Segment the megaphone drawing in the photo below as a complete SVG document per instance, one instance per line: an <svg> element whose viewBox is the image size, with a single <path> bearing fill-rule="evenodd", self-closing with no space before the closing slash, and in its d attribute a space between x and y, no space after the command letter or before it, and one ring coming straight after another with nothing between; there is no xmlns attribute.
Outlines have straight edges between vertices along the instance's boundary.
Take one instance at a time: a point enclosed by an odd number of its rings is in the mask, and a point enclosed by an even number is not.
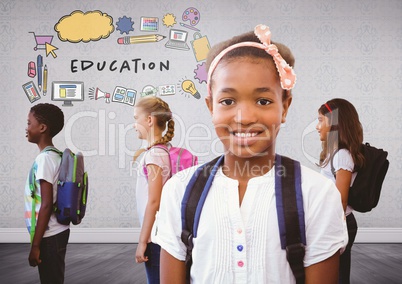
<svg viewBox="0 0 402 284"><path fill-rule="evenodd" d="M99 100L97 99L104 98L106 103L110 103L110 93L105 92L101 90L98 88L90 88L89 91L89 95L88 95L90 99Z"/></svg>

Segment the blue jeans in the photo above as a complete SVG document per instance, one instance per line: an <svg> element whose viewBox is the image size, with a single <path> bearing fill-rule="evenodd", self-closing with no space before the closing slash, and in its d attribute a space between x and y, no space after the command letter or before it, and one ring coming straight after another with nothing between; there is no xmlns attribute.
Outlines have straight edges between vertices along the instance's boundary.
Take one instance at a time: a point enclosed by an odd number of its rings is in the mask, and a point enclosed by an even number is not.
<svg viewBox="0 0 402 284"><path fill-rule="evenodd" d="M66 250L70 232L70 228L58 234L50 237L43 238L40 244L40 256L41 262L38 266L40 280L42 284L64 284L65 264L65 260Z"/></svg>
<svg viewBox="0 0 402 284"><path fill-rule="evenodd" d="M350 213L346 218L348 233L349 240L345 250L341 255L340 257L339 278L339 283L342 284L349 284L350 282L351 260L351 252L354 241L357 234L357 229L358 229L356 220L353 214L354 213Z"/></svg>
<svg viewBox="0 0 402 284"><path fill-rule="evenodd" d="M147 281L148 284L159 284L160 282L160 274L159 270L160 264L160 253L161 247L158 245L154 243L150 242L147 246L146 250L144 254L148 257L148 261L145 262Z"/></svg>

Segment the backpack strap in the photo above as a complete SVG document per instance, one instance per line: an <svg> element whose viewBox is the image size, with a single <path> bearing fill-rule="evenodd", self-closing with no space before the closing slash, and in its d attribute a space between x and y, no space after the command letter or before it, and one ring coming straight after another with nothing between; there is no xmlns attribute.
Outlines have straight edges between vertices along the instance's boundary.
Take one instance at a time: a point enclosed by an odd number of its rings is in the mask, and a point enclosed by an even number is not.
<svg viewBox="0 0 402 284"><path fill-rule="evenodd" d="M169 167L171 168L170 171L170 177L172 177L172 163L170 154L169 149L169 147L165 144L157 144L153 146L149 149L149 150L153 148L158 148L162 149L166 151L169 157ZM146 165L144 165L143 168L144 173L148 179L148 172L146 168Z"/></svg>
<svg viewBox="0 0 402 284"><path fill-rule="evenodd" d="M30 236L30 240L32 244L32 242L35 234L36 224L36 203L40 203L41 201L41 196L37 195L36 192L37 187L36 184L36 179L35 170L34 168L35 162L34 162L31 168L29 176L29 185L31 193L32 200L31 219ZM57 153L61 156L62 156L62 152L56 148L52 146L46 146L41 152L41 153L49 151L52 151Z"/></svg>
<svg viewBox="0 0 402 284"><path fill-rule="evenodd" d="M40 203L41 201L41 196L37 195L36 192L36 179L34 165L35 167L35 162L34 162L31 168L29 176L29 184L31 195L32 200L31 213L31 217L30 238L30 242L32 243L35 234L36 224L36 203Z"/></svg>
<svg viewBox="0 0 402 284"><path fill-rule="evenodd" d="M198 224L203 204L204 204L206 197L212 184L214 177L222 162L223 162L223 155L209 162L204 164L197 168L186 188L185 194L184 194L181 207L182 225L182 230L181 239L187 248L186 263L186 282L190 284L190 272L192 261L193 237L197 237L197 232Z"/></svg>
<svg viewBox="0 0 402 284"><path fill-rule="evenodd" d="M336 172L333 164L333 160L335 156L338 152L341 149L336 149L332 155L331 159L330 160L331 172L333 175L336 180Z"/></svg>
<svg viewBox="0 0 402 284"><path fill-rule="evenodd" d="M289 158L278 155L276 155L275 162L275 192L280 236L282 249L286 249L287 259L298 284L304 283L305 277L303 260L304 258L306 241L303 202L301 187L301 174L300 163ZM182 229L181 239L187 248L186 263L186 282L190 284L190 273L192 261L193 238L197 236L197 229L202 208L216 173L223 160L223 155L199 167L193 175L186 189L181 205Z"/></svg>
<svg viewBox="0 0 402 284"><path fill-rule="evenodd" d="M275 190L277 213L279 228L281 244L282 249L286 249L287 259L298 284L305 282L304 260L306 240L302 192L301 189L301 174L300 163L284 156L276 155L275 160Z"/></svg>
<svg viewBox="0 0 402 284"><path fill-rule="evenodd" d="M153 146L149 149L154 148L159 148L164 149L169 155L169 147L165 144L157 144Z"/></svg>

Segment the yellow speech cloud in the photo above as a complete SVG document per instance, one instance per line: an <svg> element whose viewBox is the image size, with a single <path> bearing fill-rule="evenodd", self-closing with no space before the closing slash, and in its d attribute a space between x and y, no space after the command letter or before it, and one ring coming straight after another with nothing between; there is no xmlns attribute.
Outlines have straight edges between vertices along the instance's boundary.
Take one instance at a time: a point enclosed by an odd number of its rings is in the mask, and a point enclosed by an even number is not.
<svg viewBox="0 0 402 284"><path fill-rule="evenodd" d="M82 11L76 10L69 15L63 16L55 26L54 28L57 33L60 40L63 41L68 41L73 43L95 41L109 37L112 32L114 31L113 18L107 14L97 10L84 13Z"/></svg>

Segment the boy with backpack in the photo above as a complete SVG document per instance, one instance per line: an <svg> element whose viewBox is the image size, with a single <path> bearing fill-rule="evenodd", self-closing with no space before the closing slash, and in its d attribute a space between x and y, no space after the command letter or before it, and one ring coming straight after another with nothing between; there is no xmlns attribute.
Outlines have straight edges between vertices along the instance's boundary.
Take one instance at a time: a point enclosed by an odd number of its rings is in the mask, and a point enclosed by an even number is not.
<svg viewBox="0 0 402 284"><path fill-rule="evenodd" d="M64 115L60 108L52 104L45 103L33 106L29 111L26 132L26 136L29 142L37 144L40 152L36 158L28 175L25 187L25 219L28 230L31 236L31 250L28 258L30 266L38 268L41 283L64 283L65 263L66 250L70 232L69 225L59 224L53 211L53 205L57 199L57 183L60 169L61 159L61 154L49 149L54 149L52 138L59 133L64 126Z"/></svg>
<svg viewBox="0 0 402 284"><path fill-rule="evenodd" d="M160 208L155 224L157 233L154 239L161 247L160 263L161 283L338 283L339 250L347 243L346 225L338 191L330 180L290 159L276 154L276 140L281 124L285 122L292 99L291 90L297 80L293 70L294 59L289 49L284 45L271 43L269 27L259 24L253 32L240 35L213 47L209 52L207 61L208 75L206 100L217 135L223 144L224 154L212 164L212 171L208 166L194 167L180 172L167 181L163 189ZM196 207L193 226L188 227L183 220L187 218L187 198L198 187L199 181L192 178L197 175L206 182ZM290 223L282 220L289 216L288 211L296 212ZM296 243L287 241L296 237ZM186 271L186 262L192 266ZM189 229L191 234L181 234ZM285 223L286 229L280 228Z"/></svg>

